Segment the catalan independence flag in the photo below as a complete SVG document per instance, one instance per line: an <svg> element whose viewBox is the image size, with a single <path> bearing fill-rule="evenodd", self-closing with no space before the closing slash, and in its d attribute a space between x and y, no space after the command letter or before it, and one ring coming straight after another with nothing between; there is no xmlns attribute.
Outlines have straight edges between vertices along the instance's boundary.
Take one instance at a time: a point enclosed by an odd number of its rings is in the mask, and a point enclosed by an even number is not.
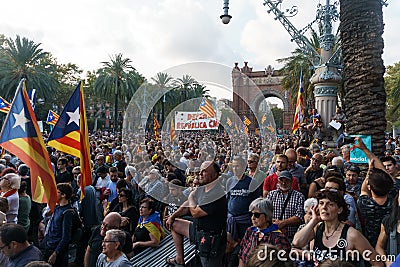
<svg viewBox="0 0 400 267"><path fill-rule="evenodd" d="M265 113L262 117L261 122L263 125L267 120L267 116Z"/></svg>
<svg viewBox="0 0 400 267"><path fill-rule="evenodd" d="M49 110L46 122L47 124L52 125L54 126L58 120L59 119L59 115L58 114L51 110Z"/></svg>
<svg viewBox="0 0 400 267"><path fill-rule="evenodd" d="M0 111L6 113L8 113L10 109L10 105L11 107L10 103L0 96Z"/></svg>
<svg viewBox="0 0 400 267"><path fill-rule="evenodd" d="M86 111L84 101L84 95L82 81L77 86L64 108L48 139L48 145L53 147L58 150L63 152L80 158L81 176L80 180L81 182L81 189L82 195L85 191L85 186L92 184L92 176L90 166L90 156L87 121L86 118Z"/></svg>
<svg viewBox="0 0 400 267"><path fill-rule="evenodd" d="M301 123L303 122L304 114L304 98L303 96L304 92L304 88L302 76L302 71L301 69L300 76L300 82L297 100L293 126L292 125L292 130L293 134L295 134L299 128Z"/></svg>
<svg viewBox="0 0 400 267"><path fill-rule="evenodd" d="M208 99L204 97L203 98L200 104L199 109L202 112L209 118L215 118L216 114L216 112L212 106L212 105Z"/></svg>
<svg viewBox="0 0 400 267"><path fill-rule="evenodd" d="M233 124L230 118L228 116L227 119L227 123L231 128Z"/></svg>
<svg viewBox="0 0 400 267"><path fill-rule="evenodd" d="M160 125L157 119L157 117L155 113L153 115L153 124L155 139L157 142L159 139L159 131Z"/></svg>
<svg viewBox="0 0 400 267"><path fill-rule="evenodd" d="M26 164L30 167L32 197L35 202L42 203L48 203L49 207L53 210L58 200L55 180L50 161L39 127L25 88L25 81L23 78L18 87L9 112L4 123L0 136L0 146L14 154Z"/></svg>
<svg viewBox="0 0 400 267"><path fill-rule="evenodd" d="M171 119L170 130L170 140L171 142L175 140L177 136L176 137L176 132L174 123L174 119Z"/></svg>
<svg viewBox="0 0 400 267"><path fill-rule="evenodd" d="M244 115L243 119L243 123L247 126L248 126L252 123L251 122L249 118L246 118L248 117Z"/></svg>

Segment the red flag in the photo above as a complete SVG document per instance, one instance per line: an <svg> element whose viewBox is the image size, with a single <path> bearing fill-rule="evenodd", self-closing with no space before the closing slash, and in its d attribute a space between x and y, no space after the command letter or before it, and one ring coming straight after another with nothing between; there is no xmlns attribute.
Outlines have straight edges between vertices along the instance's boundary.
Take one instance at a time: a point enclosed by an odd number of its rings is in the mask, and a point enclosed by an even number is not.
<svg viewBox="0 0 400 267"><path fill-rule="evenodd" d="M25 87L25 82L23 78L18 87L9 112L4 123L0 138L0 146L14 154L26 164L30 167L32 198L35 202L44 203L48 203L49 207L53 210L58 200L57 195L57 191L53 172L48 154L33 110L27 93Z"/></svg>

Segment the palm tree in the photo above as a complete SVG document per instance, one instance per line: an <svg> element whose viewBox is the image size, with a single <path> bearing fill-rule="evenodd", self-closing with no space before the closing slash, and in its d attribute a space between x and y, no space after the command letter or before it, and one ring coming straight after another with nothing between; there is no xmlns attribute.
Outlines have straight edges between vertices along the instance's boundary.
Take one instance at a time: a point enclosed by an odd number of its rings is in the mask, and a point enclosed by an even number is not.
<svg viewBox="0 0 400 267"><path fill-rule="evenodd" d="M137 89L144 80L142 76L136 72L135 68L131 65L132 61L128 58L124 58L121 53L110 57L110 62L101 62L103 66L97 73L97 77L94 86L95 92L99 95L111 98L114 96L115 111L114 116L114 129L117 129L118 107L118 101L122 102L122 107L125 108L125 107Z"/></svg>
<svg viewBox="0 0 400 267"><path fill-rule="evenodd" d="M349 134L363 134L372 136L372 149L374 153L379 154L383 152L385 148L384 132L386 128L385 107L386 109L386 94L384 88L384 80L383 76L385 69L383 63L382 56L384 43L382 38L383 26L382 3L378 0L341 0L340 7L340 25L344 70L343 83L346 94L345 98L347 122L346 129Z"/></svg>
<svg viewBox="0 0 400 267"><path fill-rule="evenodd" d="M0 90L5 98L9 99L13 96L18 84L22 78L26 78L27 89L35 88L37 89L38 97L43 97L47 99L52 99L59 86L57 79L57 67L49 53L39 48L40 44L36 44L26 38L21 38L17 35L15 41L10 38L9 39L5 39L0 51Z"/></svg>
<svg viewBox="0 0 400 267"><path fill-rule="evenodd" d="M301 70L303 75L303 83L305 94L305 101L310 107L314 107L314 96L313 87L310 80L314 72L314 67L308 58L301 49L297 48L292 52L292 56L286 58L278 59L277 61L285 64L280 71L282 76L284 77L281 83L284 89L290 93L292 103L295 104L297 100L297 98L299 87L299 80ZM313 29L311 29L311 36L309 40L312 45L316 51L320 51L320 39L317 32ZM335 36L335 41L334 52L338 48L339 42L339 37L337 32L337 36ZM323 28L321 22L318 26L320 35L324 34L323 33ZM340 90L339 94L342 98L343 93Z"/></svg>
<svg viewBox="0 0 400 267"><path fill-rule="evenodd" d="M166 97L167 99L166 89L170 88L172 84L173 80L173 76L172 78L168 73L164 73L160 72L156 74L156 77L151 78L155 83L155 84L159 89L160 90L164 91L164 93L162 99L159 100L163 101L161 103L162 108L161 115L162 113L161 121L161 125L165 124L164 123L165 117L165 102L167 101Z"/></svg>
<svg viewBox="0 0 400 267"><path fill-rule="evenodd" d="M181 95L181 102L183 102L187 100L189 95L189 92L197 82L194 78L189 75L183 75L183 77L176 80L176 82L178 86L178 90L180 91Z"/></svg>

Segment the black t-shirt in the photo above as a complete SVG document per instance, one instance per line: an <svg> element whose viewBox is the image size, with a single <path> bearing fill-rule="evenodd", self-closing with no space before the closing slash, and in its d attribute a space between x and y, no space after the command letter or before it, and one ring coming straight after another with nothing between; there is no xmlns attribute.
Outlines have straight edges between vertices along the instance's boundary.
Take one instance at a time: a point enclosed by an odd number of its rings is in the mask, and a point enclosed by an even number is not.
<svg viewBox="0 0 400 267"><path fill-rule="evenodd" d="M307 182L307 184L311 184L314 180L323 176L323 170L324 169L320 168L319 169L315 171L316 170L310 170L306 173L305 177Z"/></svg>
<svg viewBox="0 0 400 267"><path fill-rule="evenodd" d="M111 165L117 168L118 172L119 179L120 178L125 178L125 169L127 165L126 162L121 160L122 161L119 161L115 162Z"/></svg>
<svg viewBox="0 0 400 267"><path fill-rule="evenodd" d="M93 228L93 231L88 243L91 249L91 252L89 258L89 267L96 267L96 262L99 255L101 254L102 250L102 242L104 238L104 237L100 235L100 225ZM125 231L126 236L125 239L125 244L122 249L122 253L128 254L132 252L132 241L131 237L129 233Z"/></svg>
<svg viewBox="0 0 400 267"><path fill-rule="evenodd" d="M55 178L56 182L56 184L61 183L68 183L72 182L73 178L73 177L72 173L67 170L66 171L61 173L59 171L57 174Z"/></svg>
<svg viewBox="0 0 400 267"><path fill-rule="evenodd" d="M200 208L209 215L195 219L195 223L197 226L197 230L203 230L213 232L217 232L221 231L226 228L227 212L227 202L224 191L221 185L218 182L210 191L206 192L204 186L197 188L195 194L195 198Z"/></svg>
<svg viewBox="0 0 400 267"><path fill-rule="evenodd" d="M132 206L125 211L122 211L122 204L120 203L118 203L112 211L117 212L123 217L128 217L129 219L129 224L123 227L120 227L121 230L124 230L130 233L131 234L133 233L138 223L139 217L139 213L135 207L133 206Z"/></svg>
<svg viewBox="0 0 400 267"><path fill-rule="evenodd" d="M390 214L392 207L392 201L389 197L383 205L379 205L370 197L366 195L361 195L358 199L357 203L360 211L361 216L362 216L366 223L364 230L364 235L368 240L373 247L375 247L380 231L381 224L382 220L385 216Z"/></svg>
<svg viewBox="0 0 400 267"><path fill-rule="evenodd" d="M134 232L135 238L135 242L142 241L142 242L149 241L151 240L149 231L144 227L137 226ZM148 248L146 247L136 247L134 250L134 254L136 255L146 249Z"/></svg>

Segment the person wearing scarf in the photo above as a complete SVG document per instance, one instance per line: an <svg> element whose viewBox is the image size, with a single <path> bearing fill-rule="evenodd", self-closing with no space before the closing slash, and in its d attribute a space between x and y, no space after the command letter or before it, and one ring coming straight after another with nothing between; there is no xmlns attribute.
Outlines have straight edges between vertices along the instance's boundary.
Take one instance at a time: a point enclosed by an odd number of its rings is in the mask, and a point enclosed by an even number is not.
<svg viewBox="0 0 400 267"><path fill-rule="evenodd" d="M134 254L136 255L148 247L158 247L161 239L165 237L165 233L161 223L160 216L159 212L156 212L154 208L155 202L149 198L145 198L140 202L140 206L139 210L140 216L137 226L132 237L133 246Z"/></svg>
<svg viewBox="0 0 400 267"><path fill-rule="evenodd" d="M249 259L250 253L253 250L261 244L269 244L277 247L282 250L285 250L288 254L291 249L291 245L289 241L285 235L279 230L277 225L272 224L273 209L273 205L269 200L261 198L257 198L250 204L249 209L251 213L251 218L253 226L249 227L246 232L242 240L240 245L239 258L239 267L244 267Z"/></svg>

